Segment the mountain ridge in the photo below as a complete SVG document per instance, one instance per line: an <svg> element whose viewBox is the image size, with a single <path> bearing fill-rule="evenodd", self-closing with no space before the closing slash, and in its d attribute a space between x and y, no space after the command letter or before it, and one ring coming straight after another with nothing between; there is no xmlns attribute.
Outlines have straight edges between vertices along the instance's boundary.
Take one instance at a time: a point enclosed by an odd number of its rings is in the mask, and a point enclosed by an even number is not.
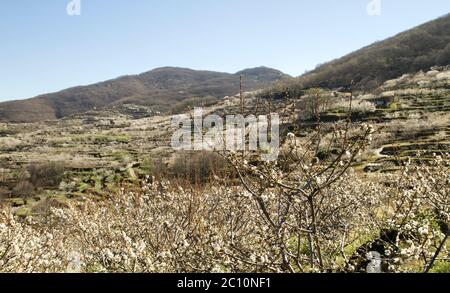
<svg viewBox="0 0 450 293"><path fill-rule="evenodd" d="M396 78L404 74L425 70L437 65L441 66L450 65L450 12L436 19L407 30L387 39L379 41L336 59L320 65L315 69L297 78L298 82L305 88L313 87L336 88L350 85L353 80L359 89L375 89L385 81Z"/></svg>
<svg viewBox="0 0 450 293"><path fill-rule="evenodd" d="M239 76L243 75L245 90L255 90L270 85L272 82L291 77L278 70L266 67L260 67L245 69L234 74L204 70L196 70L178 67L161 67L135 75L127 75L89 85L72 87L61 91L40 95L29 99L4 102L0 104L0 121L7 122L34 122L58 119L88 111L96 108L100 108L117 104L132 104L150 106L162 111L166 110L175 103L187 98L213 96L219 98L224 96L236 94L239 90Z"/></svg>

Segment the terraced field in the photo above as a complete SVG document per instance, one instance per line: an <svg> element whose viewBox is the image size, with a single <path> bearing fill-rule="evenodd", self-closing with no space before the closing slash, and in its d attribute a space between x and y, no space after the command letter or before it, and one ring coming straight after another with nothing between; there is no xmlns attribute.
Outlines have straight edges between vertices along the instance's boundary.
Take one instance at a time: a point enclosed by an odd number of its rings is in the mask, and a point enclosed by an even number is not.
<svg viewBox="0 0 450 293"><path fill-rule="evenodd" d="M57 121L23 124L0 124L0 196L11 203L21 216L40 212L51 206L66 204L68 200L83 200L84 196L104 198L124 184L133 184L151 174L157 174L170 167L176 155L170 146L171 136L174 130L171 125L171 116L153 113L144 107L123 106L75 115ZM371 105L368 110L353 109L352 118L355 123L368 122L376 126L377 130L372 148L353 167L361 172L394 172L404 160L426 160L433 156L450 152L450 69L428 73L419 73L388 82L372 95L358 95L353 102ZM270 112L280 113L286 128L297 126L305 132L315 126L312 121L297 119L304 109L290 106L284 101L261 101L256 93L246 93L244 112L260 114ZM44 166L54 173L58 164L63 168L60 180L45 184L33 182L30 166ZM204 113L214 113L221 115L241 113L239 97L227 97L217 104L204 109ZM328 124L349 117L344 108L331 108L321 114L322 123ZM339 92L326 92L346 101ZM301 101L305 96L295 100Z"/></svg>
<svg viewBox="0 0 450 293"><path fill-rule="evenodd" d="M445 83L441 77L438 82L429 82L427 87L417 87L421 82L417 82L417 75L410 78L417 83L410 83L397 90L381 93L382 96L390 95L394 97L393 102L378 108L373 114L380 127L380 136L375 143L379 148L378 156L372 157L371 166L383 171L394 171L403 160L426 160L435 155L441 155L450 152L450 91L448 87L448 78ZM419 74L425 80L429 80L430 76ZM443 73L435 75L447 76Z"/></svg>

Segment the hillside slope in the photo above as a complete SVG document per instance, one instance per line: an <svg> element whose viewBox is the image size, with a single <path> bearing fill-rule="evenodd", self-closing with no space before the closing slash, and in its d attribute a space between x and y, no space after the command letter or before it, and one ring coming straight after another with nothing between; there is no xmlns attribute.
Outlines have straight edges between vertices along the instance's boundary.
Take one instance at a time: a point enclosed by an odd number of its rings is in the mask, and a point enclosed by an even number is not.
<svg viewBox="0 0 450 293"><path fill-rule="evenodd" d="M435 65L441 66L450 64L450 13L442 17L397 35L386 40L375 43L336 60L324 64L312 71L307 73L299 78L300 83L305 87L317 87L336 88L349 85L353 79L357 84L359 88L372 89L377 87L387 80L393 79L407 73L413 73L422 70L426 70Z"/></svg>
<svg viewBox="0 0 450 293"><path fill-rule="evenodd" d="M0 103L0 121L7 122L32 122L57 119L99 108L116 104L131 104L151 106L163 111L178 101L192 97L200 97L211 96L220 97L236 94L239 90L239 76L242 75L244 79L245 90L254 90L266 86L275 81L289 77L280 71L264 67L243 70L235 74L206 71L199 71L182 68L166 67L157 69L138 75L126 76L92 85L72 88L55 93L47 94L26 100Z"/></svg>

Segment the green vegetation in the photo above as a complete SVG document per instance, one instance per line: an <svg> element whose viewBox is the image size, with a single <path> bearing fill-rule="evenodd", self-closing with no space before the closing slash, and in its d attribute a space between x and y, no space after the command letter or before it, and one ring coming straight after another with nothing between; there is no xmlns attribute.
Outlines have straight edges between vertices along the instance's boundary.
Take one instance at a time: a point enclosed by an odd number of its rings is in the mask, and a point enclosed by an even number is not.
<svg viewBox="0 0 450 293"><path fill-rule="evenodd" d="M438 261L436 263L431 271L433 273L450 273L450 262L448 261Z"/></svg>
<svg viewBox="0 0 450 293"><path fill-rule="evenodd" d="M170 112L173 114L179 114L184 113L190 109L194 108L195 107L206 107L211 106L219 102L218 98L212 96L208 96L208 97L201 98L195 97L186 99L182 101L178 102L172 107Z"/></svg>
<svg viewBox="0 0 450 293"><path fill-rule="evenodd" d="M414 73L422 70L426 70L435 65L445 66L450 64L450 13L442 17L383 41L368 46L336 60L320 65L314 70L289 83L281 83L273 88L271 92L271 97L284 96L288 87L291 96L298 96L302 89L317 87L330 89L349 86L352 81L356 82L356 90L370 90L382 85L385 81L399 77L407 73Z"/></svg>

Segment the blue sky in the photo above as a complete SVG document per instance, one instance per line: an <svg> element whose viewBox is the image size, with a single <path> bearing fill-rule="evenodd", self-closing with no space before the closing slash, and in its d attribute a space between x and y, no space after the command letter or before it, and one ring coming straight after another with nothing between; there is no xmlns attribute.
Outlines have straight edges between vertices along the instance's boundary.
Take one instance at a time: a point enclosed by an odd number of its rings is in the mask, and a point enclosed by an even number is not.
<svg viewBox="0 0 450 293"><path fill-rule="evenodd" d="M0 7L0 101L27 98L73 86L89 84L123 75L141 73L160 66L176 66L230 72L262 65L276 68L292 75L299 75L321 63L334 59L376 41L381 40L450 12L449 0L381 0L381 16L368 16L366 6L371 0L208 0L81 0L81 16L67 16L66 7L70 0L1 0Z"/></svg>

